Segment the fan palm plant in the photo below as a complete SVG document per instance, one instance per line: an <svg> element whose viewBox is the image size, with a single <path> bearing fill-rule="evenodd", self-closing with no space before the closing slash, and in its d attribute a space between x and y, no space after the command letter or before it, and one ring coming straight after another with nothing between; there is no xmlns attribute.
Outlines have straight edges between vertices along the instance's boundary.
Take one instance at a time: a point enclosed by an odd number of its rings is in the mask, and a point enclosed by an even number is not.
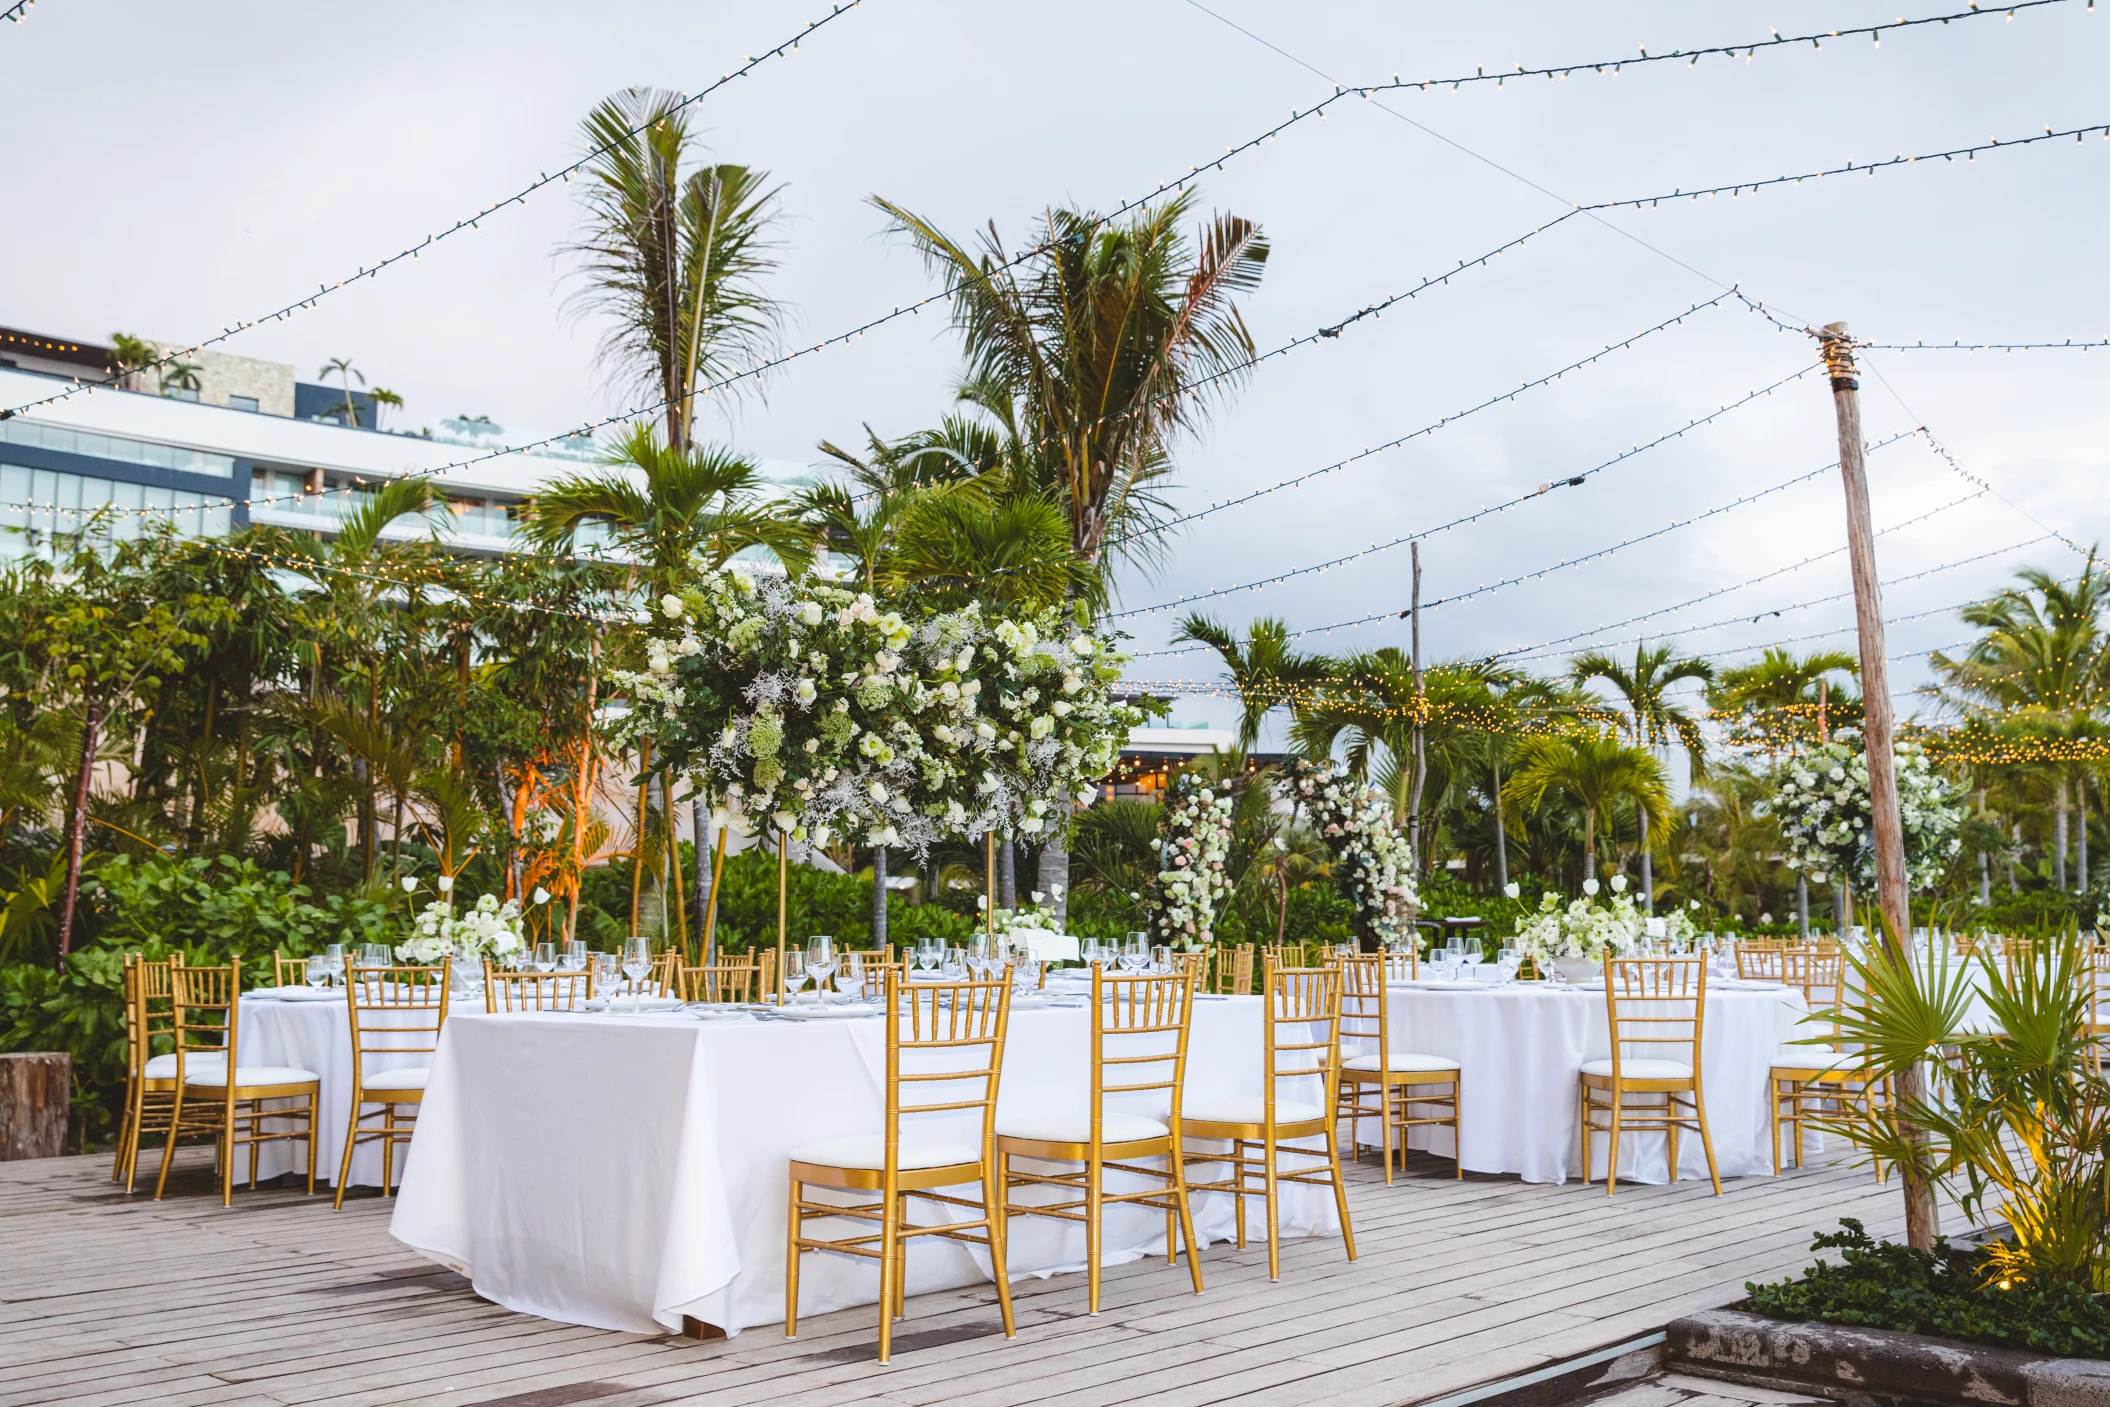
<svg viewBox="0 0 2110 1407"><path fill-rule="evenodd" d="M691 444L696 401L708 386L750 373L775 354L785 310L764 288L764 278L780 264L771 235L780 217L777 188L768 187L769 173L733 163L686 168L695 144L681 94L632 87L612 95L590 111L581 131L590 151L585 169L585 229L567 251L580 257L583 286L572 298L573 308L609 315L600 355L621 381L659 396L668 448L679 454Z"/></svg>
<svg viewBox="0 0 2110 1407"><path fill-rule="evenodd" d="M1178 626L1172 638L1176 642L1189 641L1206 645L1220 657L1240 700L1239 749L1249 751L1257 746L1264 719L1278 707L1293 707L1327 678L1332 665L1322 656L1308 654L1290 647L1288 625L1278 618L1261 618L1249 623L1243 643L1229 629L1203 614L1194 613Z"/></svg>

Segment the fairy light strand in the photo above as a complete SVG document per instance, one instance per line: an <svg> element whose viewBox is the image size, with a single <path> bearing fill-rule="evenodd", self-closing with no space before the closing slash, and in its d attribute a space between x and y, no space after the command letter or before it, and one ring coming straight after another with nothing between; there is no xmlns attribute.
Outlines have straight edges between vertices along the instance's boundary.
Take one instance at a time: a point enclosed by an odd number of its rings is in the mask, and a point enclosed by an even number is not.
<svg viewBox="0 0 2110 1407"><path fill-rule="evenodd" d="M20 24L26 21L28 14L34 7L36 0L18 0L15 4L0 12L0 17L12 24Z"/></svg>
<svg viewBox="0 0 2110 1407"><path fill-rule="evenodd" d="M544 172L517 192L370 265L361 265L352 276L319 285L318 291L261 316L224 327L219 333L127 371L132 375L168 365L225 342L264 323L283 322L299 312L313 309L325 297L369 279L404 261L417 259L423 252L456 235L478 228L481 221L518 204L547 187L570 179L612 148L605 143L555 172ZM797 35L756 56L695 93L684 95L663 116L680 112L770 61L793 53L804 39L860 6L864 0L843 0L826 15L808 22ZM67 390L0 411L0 418L66 400L112 382L78 383ZM651 124L640 124L625 131L625 139L637 135ZM26 0L15 8L24 9L35 0Z"/></svg>

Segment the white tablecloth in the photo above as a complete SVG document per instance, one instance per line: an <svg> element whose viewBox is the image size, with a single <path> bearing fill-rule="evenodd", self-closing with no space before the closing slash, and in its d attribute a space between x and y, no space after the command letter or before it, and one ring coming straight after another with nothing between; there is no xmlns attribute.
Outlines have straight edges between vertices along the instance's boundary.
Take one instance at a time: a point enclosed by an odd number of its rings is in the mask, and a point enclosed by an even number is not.
<svg viewBox="0 0 2110 1407"><path fill-rule="evenodd" d="M318 1183L336 1183L350 1114L352 1079L349 1010L341 990L331 1001L291 1001L245 994L241 999L238 1058L244 1066L273 1065L308 1069L320 1077L316 1167ZM305 1169L306 1149L298 1143L275 1142L260 1146L260 1174L265 1177ZM354 1156L349 1185L379 1187L383 1177L382 1145L378 1139L363 1142ZM432 1054L424 1052L401 1055L368 1054L366 1074L432 1063ZM384 1010L366 1011L362 1022L371 1029L396 1024L400 1015ZM409 1044L430 1045L430 1032L405 1033ZM396 1178L401 1179L405 1169L405 1149L398 1147L395 1157Z"/></svg>
<svg viewBox="0 0 2110 1407"><path fill-rule="evenodd" d="M471 1278L479 1294L511 1309L562 1321L637 1333L677 1329L686 1314L729 1331L782 1322L789 1151L810 1140L882 1130L884 1031L880 1018L824 1022L704 1022L688 1016L474 1015L449 1017L390 1231L402 1242ZM1000 1112L1084 1106L1089 1075L1089 1012L1077 1007L1013 1012L1000 1091ZM1198 1001L1190 1041L1187 1089L1192 1094L1258 1094L1261 1062L1260 1002L1256 997ZM878 1267L868 1260L809 1255L801 1267L802 1314L877 1302ZM1083 1228L1043 1217L1013 1220L1009 1264L1014 1276L1082 1267ZM909 1293L987 1281L986 1259L958 1244L924 1239L910 1252ZM1132 1207L1109 1210L1104 1254L1109 1264L1163 1251L1163 1214ZM1338 1234L1337 1209L1324 1189L1289 1188L1282 1197L1283 1235ZM1198 1237L1222 1241L1236 1232L1229 1198L1198 1195L1194 1206ZM1248 1207L1249 1237L1265 1236L1257 1198ZM1167 1284L1186 1285L1183 1268Z"/></svg>
<svg viewBox="0 0 2110 1407"><path fill-rule="evenodd" d="M1468 1171L1515 1174L1530 1182L1559 1182L1580 1174L1579 1075L1582 1062L1611 1055L1605 995L1551 984L1513 983L1465 988L1393 986L1387 1003L1393 1049L1458 1059L1463 1071L1463 1165ZM1724 1177L1772 1174L1766 1089L1773 1056L1783 1045L1813 1033L1796 1029L1806 1010L1801 993L1792 989L1724 990L1710 986L1701 1059L1702 1090L1719 1172ZM1619 1172L1622 1181L1667 1182L1666 1139L1656 1134L1622 1136ZM1707 1176L1702 1142L1688 1132L1680 1141L1680 1178ZM1409 1146L1455 1157L1449 1128L1413 1129ZM1593 1176L1604 1177L1608 1139L1598 1134L1592 1153ZM1363 1141L1377 1141L1375 1119L1364 1121ZM1635 1048L1630 1054L1654 1057L1662 1052Z"/></svg>

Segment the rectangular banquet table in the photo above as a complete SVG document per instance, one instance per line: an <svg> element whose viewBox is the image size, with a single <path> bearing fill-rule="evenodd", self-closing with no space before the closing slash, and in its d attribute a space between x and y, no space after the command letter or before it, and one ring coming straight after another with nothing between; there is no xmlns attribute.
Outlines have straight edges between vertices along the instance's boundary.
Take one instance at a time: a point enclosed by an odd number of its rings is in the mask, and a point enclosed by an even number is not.
<svg viewBox="0 0 2110 1407"><path fill-rule="evenodd" d="M1468 1171L1519 1175L1525 1181L1559 1183L1580 1172L1579 1075L1583 1062L1611 1055L1605 993L1550 983L1427 982L1388 988L1389 1035L1394 1050L1458 1059L1463 1070L1462 1163ZM1766 1093L1773 1057L1785 1044L1822 1032L1797 1028L1808 1008L1800 991L1776 986L1732 987L1710 979L1701 1058L1702 1091L1720 1176L1771 1175L1770 1132ZM1621 1181L1667 1182L1666 1139L1655 1134L1622 1136L1619 1167ZM1409 1147L1456 1156L1450 1128L1424 1127L1411 1130ZM1680 1177L1706 1178L1702 1141L1689 1133L1680 1139ZM1603 1177L1607 1139L1599 1134L1592 1156L1593 1174ZM1379 1131L1374 1120L1364 1122L1363 1142L1376 1142ZM1630 1055L1655 1056L1665 1052L1635 1048Z"/></svg>
<svg viewBox="0 0 2110 1407"><path fill-rule="evenodd" d="M469 1277L480 1295L521 1313L631 1333L679 1329L686 1314L728 1332L782 1322L789 1151L807 1141L882 1130L885 1028L880 1016L807 1022L668 1016L450 1015L421 1114L390 1232L401 1242ZM1012 1012L1000 1090L999 1112L1085 1107L1089 1077L1089 1011L1073 1006ZM1261 1087L1261 1000L1220 997L1196 1002L1186 1084L1190 1094L1257 1095ZM802 1264L802 1314L878 1302L877 1263L821 1254ZM1014 1275L1082 1268L1083 1227L1039 1217L1013 1220L1009 1265ZM909 1293L988 1281L986 1257L954 1243L924 1239L909 1253ZM1110 1264L1165 1250L1163 1214L1129 1206L1108 1211L1104 1255ZM1295 1187L1281 1198L1284 1236L1339 1234L1337 1211L1326 1189ZM1195 1198L1196 1234L1207 1243L1236 1234L1231 1199L1214 1195ZM1248 1206L1249 1236L1265 1237L1257 1199ZM947 1134L978 1138L972 1122Z"/></svg>

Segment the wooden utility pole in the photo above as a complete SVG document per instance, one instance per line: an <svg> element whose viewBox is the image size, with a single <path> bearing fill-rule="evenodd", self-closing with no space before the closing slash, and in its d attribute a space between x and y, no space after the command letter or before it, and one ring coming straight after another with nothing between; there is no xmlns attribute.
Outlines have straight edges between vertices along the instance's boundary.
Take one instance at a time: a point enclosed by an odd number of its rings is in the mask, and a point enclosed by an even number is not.
<svg viewBox="0 0 2110 1407"><path fill-rule="evenodd" d="M1425 675L1422 664L1420 621L1421 569L1418 540L1410 542L1411 578L1411 644L1415 689L1415 718L1413 730L1413 770L1409 822L1410 853L1417 871L1423 868L1421 840L1421 814L1425 777L1424 727L1426 709Z"/></svg>
<svg viewBox="0 0 2110 1407"><path fill-rule="evenodd" d="M1901 816L1894 762L1895 732L1887 680L1885 645L1858 401L1858 379L1846 323L1827 324L1819 337L1834 397L1847 520L1848 547L1855 597L1863 695L1863 741L1869 779L1878 895L1889 954L1903 969L1913 961ZM1932 1189L1920 1169L1909 1163L1900 1169L1905 1192L1907 1241L1913 1248L1931 1252L1939 1229ZM1923 1075L1915 1064L1896 1077L1898 1104L1907 1105L1924 1098Z"/></svg>

